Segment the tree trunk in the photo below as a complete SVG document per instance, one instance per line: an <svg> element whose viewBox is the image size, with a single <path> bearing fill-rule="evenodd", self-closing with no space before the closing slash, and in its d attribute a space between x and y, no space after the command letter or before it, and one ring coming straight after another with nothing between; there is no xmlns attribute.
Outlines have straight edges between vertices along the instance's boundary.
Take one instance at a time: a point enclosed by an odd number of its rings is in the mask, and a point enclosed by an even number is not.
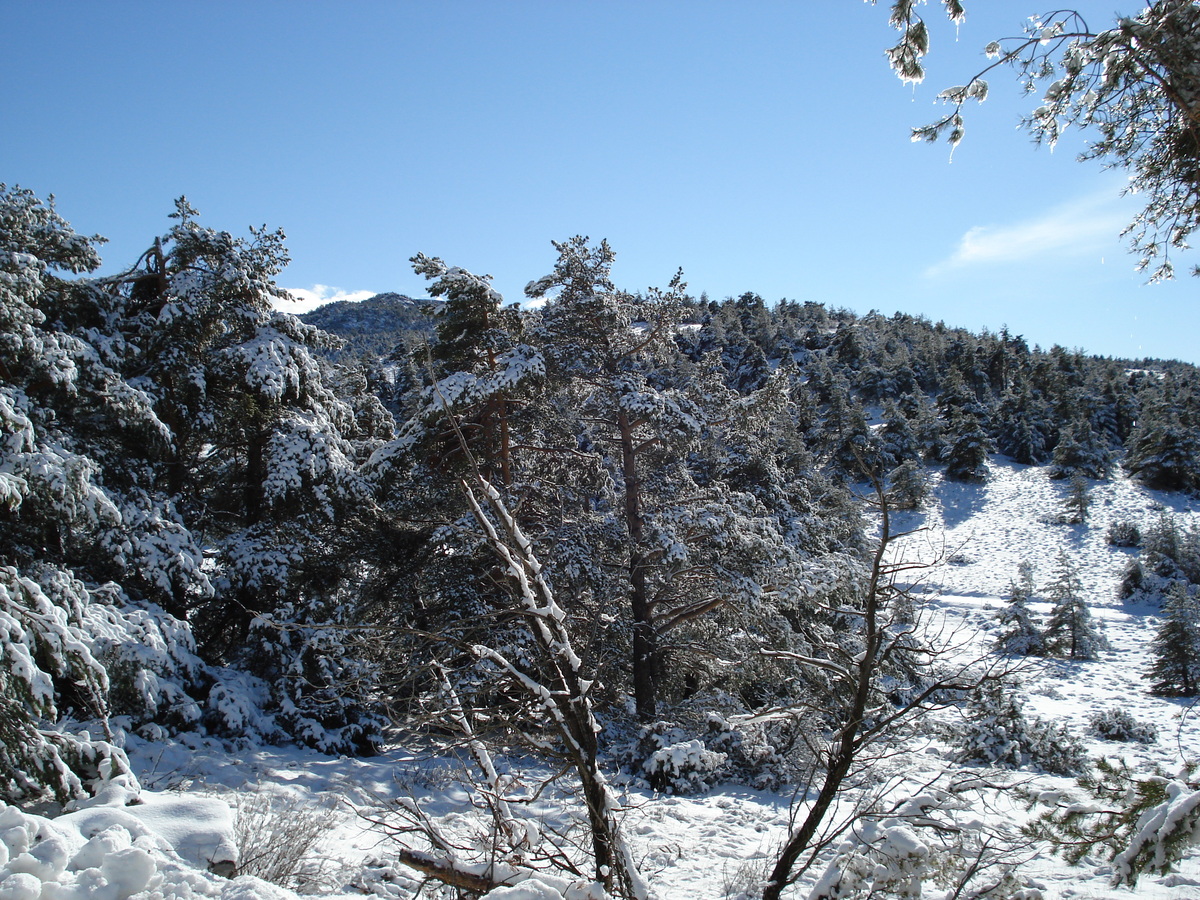
<svg viewBox="0 0 1200 900"><path fill-rule="evenodd" d="M659 664L658 636L652 618L646 578L646 563L644 551L644 525L641 510L641 486L632 424L624 410L619 410L617 418L621 444L624 485L624 512L629 544L629 560L630 602L633 621L633 642L632 675L636 713L640 721L649 722L656 719L658 670Z"/></svg>
<svg viewBox="0 0 1200 900"><path fill-rule="evenodd" d="M247 429L247 467L243 491L244 515L246 525L256 525L262 518L264 499L264 485L266 478L265 452L268 434L265 429L253 427Z"/></svg>

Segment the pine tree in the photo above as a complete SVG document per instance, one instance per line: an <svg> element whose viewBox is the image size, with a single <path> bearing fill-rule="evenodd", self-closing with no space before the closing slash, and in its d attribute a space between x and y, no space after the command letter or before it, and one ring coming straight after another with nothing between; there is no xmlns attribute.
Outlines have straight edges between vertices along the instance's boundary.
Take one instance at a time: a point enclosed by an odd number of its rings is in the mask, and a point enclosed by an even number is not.
<svg viewBox="0 0 1200 900"><path fill-rule="evenodd" d="M883 409L883 426L878 433L882 444L881 449L887 466L895 467L909 461L918 461L921 457L920 443L912 425L895 400L890 399L885 402Z"/></svg>
<svg viewBox="0 0 1200 900"><path fill-rule="evenodd" d="M138 619L152 632L169 619L152 601L189 582L201 593L206 585L198 547L181 528L171 506L147 489L146 465L170 440L144 392L119 371L130 351L108 317L103 292L87 279L69 280L58 273L87 273L100 263L94 248L99 239L82 236L30 191L0 185L0 697L0 798L8 800L67 799L83 794L88 781L101 778L103 762L113 776L128 770L122 753L110 743L108 713L125 711L110 679L98 634L107 634L140 656L140 666L123 657L142 677L139 699L156 702L155 669L179 644L138 647ZM138 604L134 584L128 592L119 584L132 571L139 572L146 602ZM96 726L92 738L78 726L65 730L60 720L67 716ZM107 462L123 466L119 471L107 471Z"/></svg>
<svg viewBox="0 0 1200 900"><path fill-rule="evenodd" d="M1166 388L1158 396L1145 403L1137 424L1126 442L1126 457L1123 464L1125 469L1148 486L1162 489L1188 491L1200 489L1200 439L1195 428L1185 422L1182 407Z"/></svg>
<svg viewBox="0 0 1200 900"><path fill-rule="evenodd" d="M1112 466L1112 454L1086 418L1079 418L1064 429L1053 452L1053 462L1050 473L1052 478L1065 478L1080 476L1096 479L1106 478Z"/></svg>
<svg viewBox="0 0 1200 900"><path fill-rule="evenodd" d="M951 375L938 401L938 406L946 429L945 446L942 457L946 464L946 477L952 481L979 482L986 480L988 455L995 449L986 429L987 412L984 406L956 370Z"/></svg>
<svg viewBox="0 0 1200 900"><path fill-rule="evenodd" d="M888 475L887 499L896 509L920 509L930 493L928 476L924 467L918 461L908 460L895 468Z"/></svg>
<svg viewBox="0 0 1200 900"><path fill-rule="evenodd" d="M1094 660L1102 650L1108 649L1107 642L1092 617L1087 604L1082 595L1082 588L1076 569L1065 552L1061 552L1058 559L1056 571L1051 580L1043 589L1046 599L1054 604L1043 634L1047 654L1077 660Z"/></svg>
<svg viewBox="0 0 1200 900"><path fill-rule="evenodd" d="M698 437L702 424L699 408L684 394L674 389L661 390L650 377L655 354L667 350L684 285L679 274L666 291L646 300L616 289L609 274L615 256L606 241L592 247L584 236L553 244L560 255L552 273L526 286L526 295L537 299L555 293L542 311L541 330L549 377L564 388L588 423L584 441L601 448L615 486L613 518L619 525L617 540L624 545L621 562L631 617L631 671L637 714L644 722L655 718L662 673L661 629L655 622L655 594L652 583L653 533L646 506L654 459L667 464Z"/></svg>
<svg viewBox="0 0 1200 900"><path fill-rule="evenodd" d="M1019 564L1017 580L1010 582L1008 603L998 616L1002 631L997 641L997 648L1002 654L1020 656L1039 656L1045 653L1045 640L1028 607L1028 603L1033 597L1033 568L1026 560Z"/></svg>
<svg viewBox="0 0 1200 900"><path fill-rule="evenodd" d="M1200 693L1200 604L1185 581L1174 581L1168 589L1163 609L1164 618L1152 642L1154 662L1144 677L1152 681L1151 692L1159 696L1192 697Z"/></svg>
<svg viewBox="0 0 1200 900"><path fill-rule="evenodd" d="M1082 524L1086 519L1091 501L1089 486L1086 480L1082 475L1076 474L1071 479L1067 495L1064 500L1064 513L1061 521L1065 524Z"/></svg>
<svg viewBox="0 0 1200 900"><path fill-rule="evenodd" d="M438 458L440 466L462 454L463 441L486 477L505 488L513 482L513 419L517 401L544 373L544 362L539 352L521 341L521 319L515 307L504 307L502 296L492 288L490 276L479 276L461 268L448 266L440 259L419 254L412 259L415 271L431 280L430 294L446 299L439 311L437 338L421 363L432 368L433 382L425 393L425 405L400 434L401 442L422 442L421 452ZM454 416L454 426L447 425L446 415Z"/></svg>
<svg viewBox="0 0 1200 900"><path fill-rule="evenodd" d="M984 52L992 59L981 71L938 95L953 109L936 122L913 130L914 139L934 141L944 137L956 145L964 136L963 106L972 101L983 101L989 94L988 73L1008 65L1030 95L1043 83L1044 94L1024 123L1036 142L1054 146L1062 135L1077 126L1093 133L1082 157L1129 170L1130 189L1147 203L1123 233L1131 235L1132 250L1141 254L1138 269L1152 268L1152 281L1172 277L1171 249L1186 250L1188 238L1200 225L1200 176L1197 172L1196 112L1200 99L1195 62L1198 56L1200 8L1187 0L1151 0L1134 15L1122 15L1107 29L1093 30L1079 11L1067 7L1033 19L1022 36L1006 37L989 43ZM925 76L921 60L929 48L929 33L918 4L905 0L892 4L891 24L902 33L898 44L887 51L893 69L904 81L919 81ZM967 2L946 0L945 11L957 25L964 19Z"/></svg>
<svg viewBox="0 0 1200 900"><path fill-rule="evenodd" d="M171 596L168 611L187 617L200 638L200 653L213 663L235 666L262 678L273 716L262 719L278 738L278 729L327 751L350 752L367 748L381 721L372 709L372 668L346 639L357 609L356 592L348 583L362 572L340 528L361 527L368 494L357 468L390 427L389 417L375 398L342 399L331 387L338 382L320 355L335 339L273 307L283 293L273 280L287 262L282 232L252 229L249 240L203 226L185 198L177 201L173 227L128 271L103 282L108 301L118 309L126 341L137 348L130 362L169 438L161 464L153 465L151 487L170 499L183 533L204 533L215 558L205 570L212 586L206 596ZM242 710L256 705L231 696L233 688L219 684L207 693L206 721L216 730L256 729ZM343 557L333 566L328 555L335 546Z"/></svg>
<svg viewBox="0 0 1200 900"><path fill-rule="evenodd" d="M1053 426L1047 406L1043 400L1033 394L1026 381L1022 381L1002 397L997 413L997 449L1018 463L1035 465L1044 462L1048 455Z"/></svg>
<svg viewBox="0 0 1200 900"><path fill-rule="evenodd" d="M949 425L948 445L943 456L946 466L946 477L951 481L980 482L986 480L988 456L994 446L980 421L970 416L961 416L953 418Z"/></svg>

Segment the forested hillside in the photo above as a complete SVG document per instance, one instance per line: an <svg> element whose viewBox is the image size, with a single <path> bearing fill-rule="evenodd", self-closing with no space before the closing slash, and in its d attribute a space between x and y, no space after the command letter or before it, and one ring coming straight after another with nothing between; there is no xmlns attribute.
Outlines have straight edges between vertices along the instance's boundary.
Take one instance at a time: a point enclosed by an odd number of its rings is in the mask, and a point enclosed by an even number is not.
<svg viewBox="0 0 1200 900"><path fill-rule="evenodd" d="M659 290L628 292L611 282L612 249L579 236L555 243L523 306L497 294L488 279L424 254L412 258L434 300L423 304L392 294L295 317L274 310L286 255L281 232L214 230L181 198L167 230L119 275L96 276L99 239L76 234L48 203L17 187L0 190L0 788L8 804L79 800L112 783L137 788L123 746L126 734L150 741L200 735L240 746L299 743L329 754L373 754L383 743L467 747L479 770L475 801L491 812L500 854L514 866L567 871L619 896L649 896L618 819L611 780L621 771L661 792L689 793L724 780L766 789L808 784L815 802L784 837L766 896L777 896L833 846L822 820L855 770L926 711L951 705L1000 703L1007 666L1028 656L1087 660L1102 648L1066 561L1045 595L1056 609L1042 634L1023 611L1018 580L1002 644L963 663L925 629L914 581L923 569L890 555L898 517L927 503L931 482L986 485L997 461L1040 468L1069 486L1062 521L1082 523L1096 487L1117 476L1188 496L1200 490L1200 402L1194 365L1105 359L1057 346L1043 350L1008 332L978 334L911 315L858 315L823 303L695 296L681 275ZM1200 637L1194 636L1200 560L1196 530L1164 517L1146 537L1131 524L1111 540L1143 548L1126 576L1126 595L1168 605L1153 691L1190 696L1200 690ZM535 835L505 803L508 780L494 759L508 751L577 783L587 838ZM407 827L434 843L400 855L412 867L476 896L512 877L444 845L414 805ZM997 748L980 732L979 757L1078 773L1085 764L1044 731L1025 749Z"/></svg>
<svg viewBox="0 0 1200 900"><path fill-rule="evenodd" d="M340 362L348 362L358 358L371 359L392 356L398 350L433 335L437 303L429 300L417 300L393 293L383 293L359 302L343 301L329 303L298 317L306 323L342 338L341 344L327 351L332 358Z"/></svg>

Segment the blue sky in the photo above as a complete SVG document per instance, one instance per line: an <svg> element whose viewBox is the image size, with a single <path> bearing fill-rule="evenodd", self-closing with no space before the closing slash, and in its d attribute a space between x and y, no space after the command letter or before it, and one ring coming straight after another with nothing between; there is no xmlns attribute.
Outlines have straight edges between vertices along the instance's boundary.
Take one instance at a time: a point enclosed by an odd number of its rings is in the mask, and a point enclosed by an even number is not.
<svg viewBox="0 0 1200 900"><path fill-rule="evenodd" d="M966 141L951 155L946 145L912 144L908 128L937 118L936 90L965 81L983 62L982 47L992 38L1019 32L1022 17L1041 10L1034 2L973 0L961 29L940 20L940 3L927 8L934 36L925 85L903 85L890 73L882 52L894 41L885 8L853 0L630 2L589 0L458 2L112 2L0 0L7 45L0 59L0 180L57 196L58 209L79 231L106 235L106 269L129 264L166 228L174 197L186 195L209 225L239 233L261 223L284 228L293 260L279 283L325 296L425 292L407 259L419 251L494 277L510 301L554 263L551 241L579 234L608 239L616 251L615 281L630 290L665 284L681 266L692 291L718 299L747 291L857 310L903 311L971 329L1007 327L1044 347L1057 343L1104 355L1200 359L1200 282L1185 275L1168 285L1146 286L1117 235L1137 204L1118 197L1124 177L1074 160L1081 143L1036 150L1014 124L1031 101L1001 75L993 80L992 99L970 111ZM1075 3L1099 23L1112 19L1111 1ZM1182 273L1197 259L1178 259Z"/></svg>

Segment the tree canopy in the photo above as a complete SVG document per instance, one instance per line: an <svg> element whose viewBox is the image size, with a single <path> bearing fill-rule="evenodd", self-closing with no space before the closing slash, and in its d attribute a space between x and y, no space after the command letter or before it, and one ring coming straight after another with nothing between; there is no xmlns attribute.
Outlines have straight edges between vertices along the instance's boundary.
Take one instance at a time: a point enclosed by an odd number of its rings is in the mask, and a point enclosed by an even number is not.
<svg viewBox="0 0 1200 900"><path fill-rule="evenodd" d="M992 61L962 84L946 88L938 96L951 110L936 122L914 128L913 140L961 142L965 132L963 108L970 100L981 102L988 97L990 73L1005 66L1013 71L1026 94L1041 93L1041 102L1022 122L1037 144L1054 145L1065 132L1074 127L1088 132L1088 147L1079 157L1130 172L1126 193L1144 196L1145 205L1123 232L1139 257L1138 268L1149 272L1151 282L1173 277L1172 251L1188 250L1187 238L1200 227L1200 6L1190 0L1156 0L1134 16L1119 15L1108 27L1097 27L1075 9L1061 9L1025 20L1023 34L991 40L984 51ZM920 82L926 74L922 62L930 47L929 31L916 0L893 0L890 21L902 37L886 54L893 69L906 82ZM967 13L962 0L941 0L948 18L959 25Z"/></svg>

